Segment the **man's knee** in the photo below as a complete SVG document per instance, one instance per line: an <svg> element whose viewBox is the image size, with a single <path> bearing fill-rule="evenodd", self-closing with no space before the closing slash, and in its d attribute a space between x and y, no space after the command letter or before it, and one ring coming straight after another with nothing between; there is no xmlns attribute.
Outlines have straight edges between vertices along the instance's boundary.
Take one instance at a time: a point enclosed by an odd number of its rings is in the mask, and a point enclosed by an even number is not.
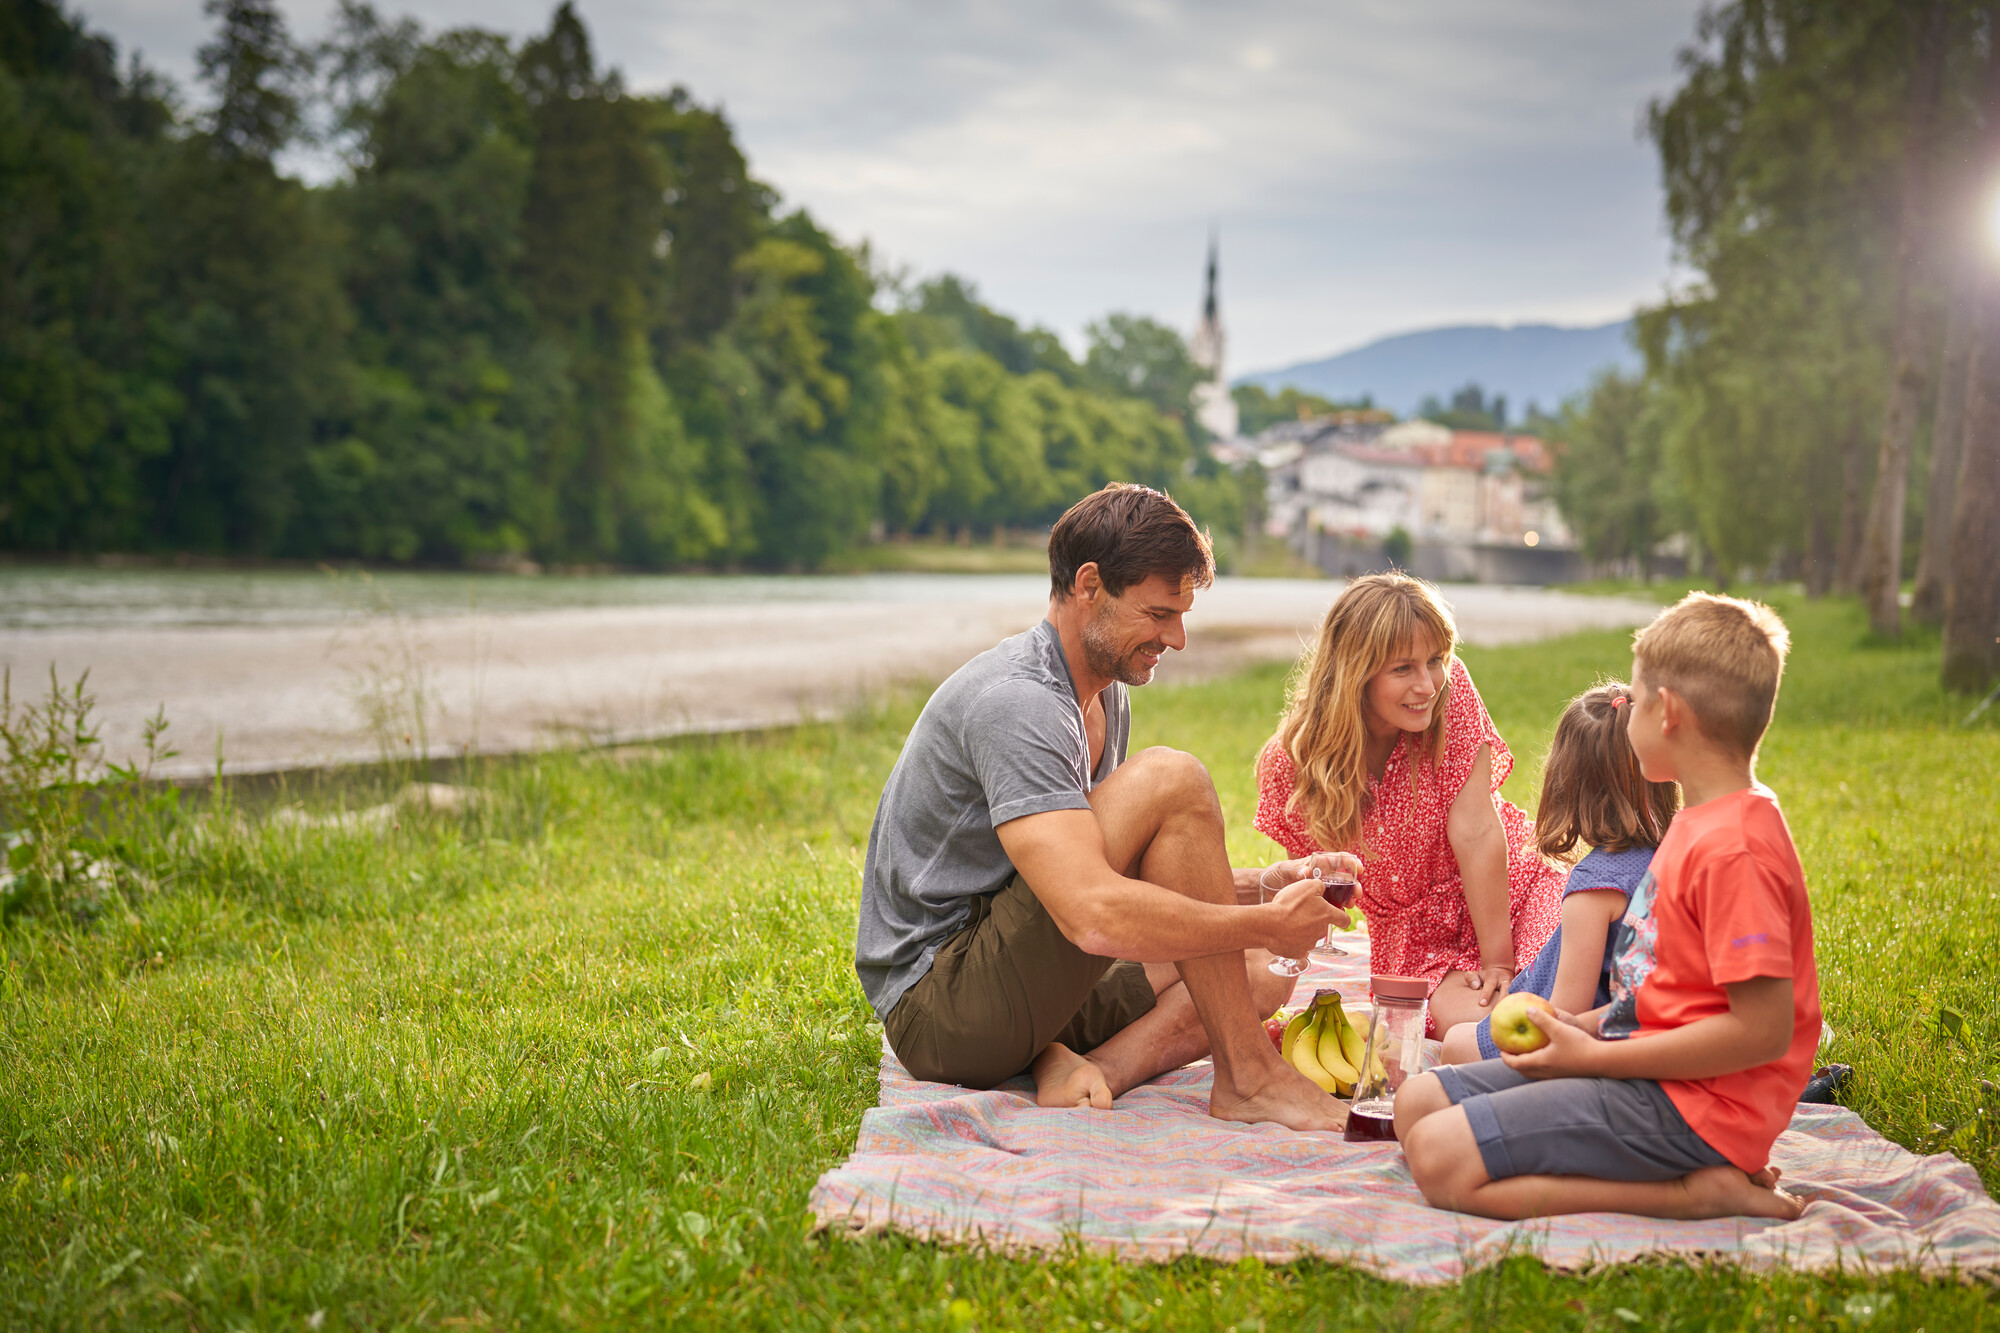
<svg viewBox="0 0 2000 1333"><path fill-rule="evenodd" d="M1122 767L1132 770L1133 777L1143 779L1146 792L1153 799L1167 803L1177 812L1204 813L1211 809L1220 812L1212 778L1202 761L1190 754L1168 747L1149 747L1133 757Z"/></svg>
<svg viewBox="0 0 2000 1333"><path fill-rule="evenodd" d="M901 1045L891 1041L898 1059L912 1076L920 1081L949 1084L976 1090L989 1090L1028 1069L1035 1053L1026 1052L1020 1043L1002 1040L985 1043L969 1043L951 1050L940 1050L937 1043L918 1040Z"/></svg>

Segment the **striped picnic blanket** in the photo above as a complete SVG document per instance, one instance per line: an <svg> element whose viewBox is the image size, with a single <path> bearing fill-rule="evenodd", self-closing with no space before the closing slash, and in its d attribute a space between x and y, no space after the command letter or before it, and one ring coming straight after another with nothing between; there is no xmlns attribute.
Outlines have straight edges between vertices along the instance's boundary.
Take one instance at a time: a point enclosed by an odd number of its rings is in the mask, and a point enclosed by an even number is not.
<svg viewBox="0 0 2000 1333"><path fill-rule="evenodd" d="M1211 1070L1203 1061L1127 1093L1111 1111L1040 1109L1025 1077L986 1093L914 1080L884 1048L879 1106L865 1113L854 1154L819 1179L809 1202L821 1226L858 1231L882 1230L1003 1251L1050 1251L1074 1241L1134 1260L1167 1260L1191 1253L1229 1262L1250 1254L1275 1263L1310 1255L1355 1264L1387 1278L1414 1283L1443 1283L1506 1255L1531 1252L1553 1267L1572 1269L1654 1255L1697 1255L1763 1267L1904 1266L1934 1271L2000 1272L2000 1212L1971 1168L1951 1155L1917 1156L1889 1142L1844 1107L1800 1106L1771 1158L1810 1206L1791 1224L1744 1218L1679 1223L1604 1213L1503 1224L1426 1207L1396 1145L1347 1144L1332 1136L1222 1123L1205 1114ZM1350 957L1316 965L1300 981L1298 1000L1325 986L1365 1002L1367 940L1353 936Z"/></svg>

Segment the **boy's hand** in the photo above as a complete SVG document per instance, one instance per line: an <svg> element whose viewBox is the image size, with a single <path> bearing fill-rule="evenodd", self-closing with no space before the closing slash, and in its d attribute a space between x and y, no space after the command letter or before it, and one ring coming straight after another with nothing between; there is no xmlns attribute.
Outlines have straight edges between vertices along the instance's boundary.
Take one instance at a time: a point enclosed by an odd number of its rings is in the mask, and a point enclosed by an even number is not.
<svg viewBox="0 0 2000 1333"><path fill-rule="evenodd" d="M1523 1055L1502 1054L1509 1067L1533 1079L1595 1075L1597 1056L1605 1044L1584 1027L1584 1020L1595 1020L1596 1012L1580 1016L1558 1010L1554 1016L1530 1007L1528 1017L1549 1039L1548 1045Z"/></svg>

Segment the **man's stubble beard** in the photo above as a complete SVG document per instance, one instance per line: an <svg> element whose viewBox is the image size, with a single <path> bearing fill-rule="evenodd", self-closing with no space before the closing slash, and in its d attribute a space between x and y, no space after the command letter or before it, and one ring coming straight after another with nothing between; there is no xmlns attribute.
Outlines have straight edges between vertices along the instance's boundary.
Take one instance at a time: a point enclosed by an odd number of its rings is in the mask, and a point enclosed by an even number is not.
<svg viewBox="0 0 2000 1333"><path fill-rule="evenodd" d="M1136 646L1121 655L1108 627L1112 607L1108 604L1084 624L1080 633L1086 664L1093 673L1132 686L1142 686L1150 683L1154 673L1153 669L1141 666L1138 661L1141 653L1163 653L1166 645L1161 641Z"/></svg>

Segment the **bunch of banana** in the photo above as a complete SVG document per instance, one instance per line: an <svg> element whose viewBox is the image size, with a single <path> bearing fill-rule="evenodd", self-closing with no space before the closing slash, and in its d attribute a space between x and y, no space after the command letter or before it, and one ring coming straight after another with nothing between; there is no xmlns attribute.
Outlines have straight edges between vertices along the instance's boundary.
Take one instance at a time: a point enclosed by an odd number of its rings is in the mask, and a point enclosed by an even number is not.
<svg viewBox="0 0 2000 1333"><path fill-rule="evenodd" d="M1360 1077L1366 1039L1365 1029L1345 1011L1337 991L1320 990L1306 1008L1292 1018L1286 1026L1280 1047L1281 1057L1328 1093L1338 1096L1351 1096Z"/></svg>

